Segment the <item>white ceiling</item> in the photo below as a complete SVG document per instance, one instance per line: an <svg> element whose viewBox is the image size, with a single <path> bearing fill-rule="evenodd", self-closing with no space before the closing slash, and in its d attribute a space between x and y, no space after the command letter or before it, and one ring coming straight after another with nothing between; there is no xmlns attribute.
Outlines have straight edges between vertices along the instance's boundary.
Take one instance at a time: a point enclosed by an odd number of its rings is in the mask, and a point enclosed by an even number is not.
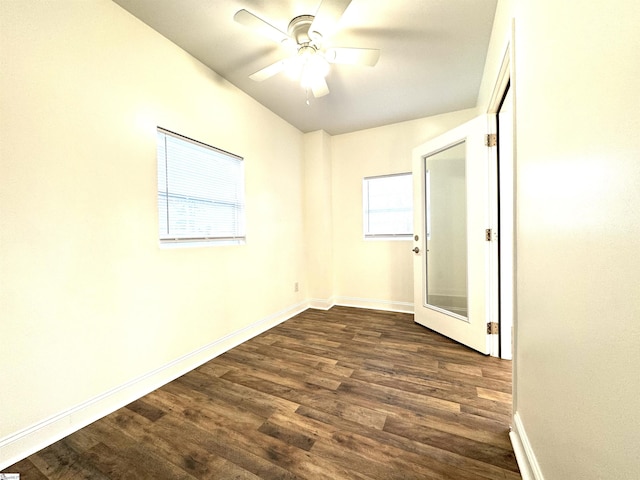
<svg viewBox="0 0 640 480"><path fill-rule="evenodd" d="M289 55L290 51L233 21L233 14L244 8L286 33L290 19L303 14L315 14L321 0L113 0L118 4L182 48L230 82L303 132L323 130L333 135L475 107L497 0L353 0L341 18L338 31L326 41L327 46L381 49L380 59L375 67L332 65L327 80L331 94L306 103L306 91L282 73L259 83L247 78L250 74Z"/></svg>

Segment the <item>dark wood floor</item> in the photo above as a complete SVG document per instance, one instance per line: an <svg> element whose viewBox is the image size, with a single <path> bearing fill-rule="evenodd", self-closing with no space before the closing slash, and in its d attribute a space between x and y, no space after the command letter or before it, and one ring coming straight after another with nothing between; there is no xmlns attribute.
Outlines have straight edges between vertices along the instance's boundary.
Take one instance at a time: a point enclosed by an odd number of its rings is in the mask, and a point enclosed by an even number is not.
<svg viewBox="0 0 640 480"><path fill-rule="evenodd" d="M8 468L6 472L21 473L21 480L54 479L291 479L521 479L508 436L511 401L511 363L479 354L412 322L413 315L336 307L327 312L309 310L224 354L154 392Z"/></svg>

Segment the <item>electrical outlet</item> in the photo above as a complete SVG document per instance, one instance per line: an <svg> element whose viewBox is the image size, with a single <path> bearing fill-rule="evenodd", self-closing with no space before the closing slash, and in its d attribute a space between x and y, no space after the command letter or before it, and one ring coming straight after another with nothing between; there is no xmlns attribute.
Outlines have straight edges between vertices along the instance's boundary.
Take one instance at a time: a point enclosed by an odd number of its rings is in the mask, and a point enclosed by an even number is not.
<svg viewBox="0 0 640 480"><path fill-rule="evenodd" d="M299 290L299 286L298 282L295 282L294 287L294 292L298 292Z"/></svg>

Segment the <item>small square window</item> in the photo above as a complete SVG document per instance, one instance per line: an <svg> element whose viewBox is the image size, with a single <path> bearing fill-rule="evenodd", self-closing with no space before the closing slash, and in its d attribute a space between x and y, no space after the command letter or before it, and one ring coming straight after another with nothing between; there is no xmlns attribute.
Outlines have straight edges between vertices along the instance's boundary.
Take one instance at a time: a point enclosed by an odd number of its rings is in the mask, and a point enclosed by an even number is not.
<svg viewBox="0 0 640 480"><path fill-rule="evenodd" d="M243 159L227 152L162 129L157 130L158 192L159 236L161 243L206 242L233 243L242 243L245 237L244 188L244 168Z"/></svg>
<svg viewBox="0 0 640 480"><path fill-rule="evenodd" d="M408 239L413 235L413 189L411 172L401 174L372 177L366 177L363 181L363 221L365 238L378 238L387 239L391 238Z"/></svg>

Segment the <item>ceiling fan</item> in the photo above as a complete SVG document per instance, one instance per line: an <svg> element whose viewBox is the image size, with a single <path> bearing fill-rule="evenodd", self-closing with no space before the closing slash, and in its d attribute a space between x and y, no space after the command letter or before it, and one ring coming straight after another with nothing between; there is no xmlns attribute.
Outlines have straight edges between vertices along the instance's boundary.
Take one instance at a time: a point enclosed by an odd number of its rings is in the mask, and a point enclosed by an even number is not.
<svg viewBox="0 0 640 480"><path fill-rule="evenodd" d="M330 68L330 64L344 64L373 66L377 63L380 53L379 49L325 47L324 42L335 30L339 20L352 0L322 0L315 15L301 15L291 20L285 33L254 14L244 9L238 11L234 16L235 21L278 43L295 48L295 53L256 72L248 77L255 81L262 81L284 71L291 77L299 80L303 88L307 91L311 90L314 96L318 98L328 94L329 89L325 78Z"/></svg>

